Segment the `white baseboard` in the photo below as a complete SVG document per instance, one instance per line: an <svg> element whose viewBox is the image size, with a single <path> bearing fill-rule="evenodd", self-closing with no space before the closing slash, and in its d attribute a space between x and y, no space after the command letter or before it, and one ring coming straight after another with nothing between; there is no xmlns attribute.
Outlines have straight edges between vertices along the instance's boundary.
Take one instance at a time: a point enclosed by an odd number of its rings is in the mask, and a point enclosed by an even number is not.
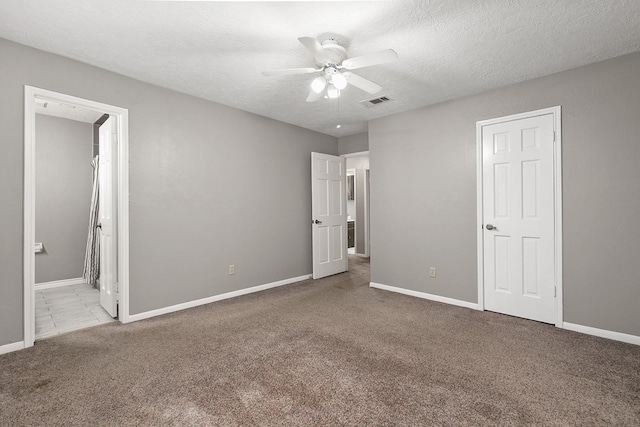
<svg viewBox="0 0 640 427"><path fill-rule="evenodd" d="M309 274L266 284L256 286L196 300L175 305L145 312L137 314L129 315L128 320L131 322L145 319L182 310L195 307L206 304L256 292L257 292L309 279L313 276Z"/></svg>
<svg viewBox="0 0 640 427"><path fill-rule="evenodd" d="M40 290L60 287L74 285L83 284L85 283L84 278L80 277L81 278L76 278L53 281L40 283L36 283L33 287L37 290Z"/></svg>
<svg viewBox="0 0 640 427"><path fill-rule="evenodd" d="M640 336L633 335L601 329L565 322L563 322L561 328L577 332L609 339L637 345L640 345ZM370 287L416 297L478 310L479 310L478 304L450 298L421 292L407 289L390 286L373 282L370 282Z"/></svg>
<svg viewBox="0 0 640 427"><path fill-rule="evenodd" d="M0 354L10 353L11 352L24 349L25 348L24 341L19 341L21 342L17 342L0 346Z"/></svg>
<svg viewBox="0 0 640 427"><path fill-rule="evenodd" d="M463 307L472 309L479 310L478 304L451 298L426 293L392 286L371 282L370 283L370 287L402 294L406 295L439 302Z"/></svg>
<svg viewBox="0 0 640 427"><path fill-rule="evenodd" d="M623 342L638 345L640 345L640 336L638 336L601 329L565 322L562 323L562 328L573 331L595 336Z"/></svg>

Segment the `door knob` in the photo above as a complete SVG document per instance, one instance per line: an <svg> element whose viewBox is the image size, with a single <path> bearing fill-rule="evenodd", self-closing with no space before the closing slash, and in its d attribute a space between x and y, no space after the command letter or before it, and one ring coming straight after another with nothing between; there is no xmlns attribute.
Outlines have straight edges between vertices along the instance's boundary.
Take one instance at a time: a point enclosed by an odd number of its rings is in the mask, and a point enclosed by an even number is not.
<svg viewBox="0 0 640 427"><path fill-rule="evenodd" d="M99 222L96 226L96 228L100 228L101 229L102 228L102 224L100 223Z"/></svg>
<svg viewBox="0 0 640 427"><path fill-rule="evenodd" d="M313 223L318 224L322 224L322 221L318 220L314 220L316 221L313 221Z"/></svg>
<svg viewBox="0 0 640 427"><path fill-rule="evenodd" d="M497 230L497 227L496 227L491 224L487 224L486 227L487 230L495 230L493 229Z"/></svg>

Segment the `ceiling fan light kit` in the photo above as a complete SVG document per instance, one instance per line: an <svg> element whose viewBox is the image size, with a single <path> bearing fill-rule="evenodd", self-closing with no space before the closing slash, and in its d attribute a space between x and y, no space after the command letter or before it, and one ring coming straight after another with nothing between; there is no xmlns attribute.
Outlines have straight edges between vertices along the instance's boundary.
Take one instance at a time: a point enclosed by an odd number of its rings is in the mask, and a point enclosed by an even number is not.
<svg viewBox="0 0 640 427"><path fill-rule="evenodd" d="M315 38L307 37L301 37L297 40L310 51L313 56L315 64L318 68L300 68L263 71L262 74L266 76L300 74L323 73L311 82L311 91L305 101L310 102L315 102L320 99L326 90L325 98L334 99L340 97L340 92L346 88L349 84L373 95L383 89L381 86L349 71L341 72L342 69L351 70L377 65L397 60L397 53L391 49L389 49L352 58L348 58L346 49L338 44L334 39L328 39L320 43Z"/></svg>
<svg viewBox="0 0 640 427"><path fill-rule="evenodd" d="M326 80L323 76L319 76L312 81L311 86L312 90L317 93L321 93L325 88L327 84Z"/></svg>
<svg viewBox="0 0 640 427"><path fill-rule="evenodd" d="M340 90L333 85L332 84L328 86L327 90L327 94L328 98L333 99L338 98L340 95Z"/></svg>
<svg viewBox="0 0 640 427"><path fill-rule="evenodd" d="M336 73L332 75L332 84L339 90L343 90L347 85L347 80L344 75L338 72L336 72Z"/></svg>

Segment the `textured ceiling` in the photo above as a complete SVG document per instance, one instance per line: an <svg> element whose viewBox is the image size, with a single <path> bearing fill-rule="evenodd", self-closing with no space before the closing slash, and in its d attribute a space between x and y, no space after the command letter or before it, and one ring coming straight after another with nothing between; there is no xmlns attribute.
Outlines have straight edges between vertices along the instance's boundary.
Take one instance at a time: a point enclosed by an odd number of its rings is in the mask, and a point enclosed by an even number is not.
<svg viewBox="0 0 640 427"><path fill-rule="evenodd" d="M471 94L618 56L640 50L640 0L527 0L324 2L189 2L110 0L0 0L0 37L58 54L164 87L335 136L343 136L367 130L367 120ZM313 75L262 77L261 70L315 66L310 54L296 39L302 36L335 39L346 48L351 57L390 48L398 53L399 59L393 63L357 70L358 74L383 86L378 96L385 95L395 101L368 108L358 102L374 97L350 85L338 100L323 99L315 103L305 103Z"/></svg>

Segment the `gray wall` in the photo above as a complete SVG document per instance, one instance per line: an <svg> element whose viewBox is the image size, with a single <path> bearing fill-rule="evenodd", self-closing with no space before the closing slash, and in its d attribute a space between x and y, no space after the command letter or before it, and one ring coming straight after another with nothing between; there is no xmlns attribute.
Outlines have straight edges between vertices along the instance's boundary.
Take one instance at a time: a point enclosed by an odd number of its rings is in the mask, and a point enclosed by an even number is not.
<svg viewBox="0 0 640 427"><path fill-rule="evenodd" d="M369 123L370 156L372 169L371 200L372 281L477 303L476 238L476 121L558 105L562 105L563 165L564 321L640 336L640 271L638 264L640 251L640 54L633 54L466 98L378 119ZM428 266L438 267L437 279L428 277Z"/></svg>
<svg viewBox="0 0 640 427"><path fill-rule="evenodd" d="M36 114L36 152L35 241L44 243L45 252L35 255L35 282L38 283L82 277L92 186L93 170L91 166L92 150L92 124L44 115Z"/></svg>
<svg viewBox="0 0 640 427"><path fill-rule="evenodd" d="M368 132L365 132L357 134L338 138L338 151L340 155L354 153L364 152L369 150Z"/></svg>
<svg viewBox="0 0 640 427"><path fill-rule="evenodd" d="M355 249L358 254L366 254L365 241L365 211L364 207L365 199L365 169L369 169L369 156L359 156L357 157L348 157L346 160L347 169L355 169L355 200L347 202L353 204L353 211L355 211L355 216L351 215L355 220L356 242Z"/></svg>
<svg viewBox="0 0 640 427"><path fill-rule="evenodd" d="M0 124L3 154L0 158L0 292L0 345L20 341L23 335L22 231L23 207L23 138L24 84L31 85L130 109L130 309L134 314L231 291L311 273L312 267L310 218L311 214L310 151L337 155L337 139L332 137L161 88L55 55L0 39ZM236 275L228 276L228 264L236 264Z"/></svg>

